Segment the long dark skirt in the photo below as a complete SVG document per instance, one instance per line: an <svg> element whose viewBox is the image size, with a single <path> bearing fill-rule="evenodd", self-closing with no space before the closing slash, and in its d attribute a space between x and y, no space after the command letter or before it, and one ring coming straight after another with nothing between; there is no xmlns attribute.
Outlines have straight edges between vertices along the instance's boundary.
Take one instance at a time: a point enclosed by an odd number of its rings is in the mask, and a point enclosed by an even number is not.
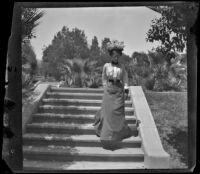
<svg viewBox="0 0 200 174"><path fill-rule="evenodd" d="M118 83L114 84L110 83L105 87L101 108L96 114L95 117L95 123L93 124L96 135L99 136L101 141L104 148L109 149L115 149L119 147L120 141L131 136L131 129L129 128L125 119L125 111L124 92L122 83Z"/></svg>

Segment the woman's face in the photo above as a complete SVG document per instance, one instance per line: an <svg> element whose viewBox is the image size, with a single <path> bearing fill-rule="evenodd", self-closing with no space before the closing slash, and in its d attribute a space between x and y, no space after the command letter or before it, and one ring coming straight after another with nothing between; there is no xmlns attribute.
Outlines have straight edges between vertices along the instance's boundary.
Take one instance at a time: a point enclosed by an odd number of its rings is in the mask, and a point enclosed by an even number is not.
<svg viewBox="0 0 200 174"><path fill-rule="evenodd" d="M112 61L117 62L118 62L118 60L121 55L118 51L114 50L113 49L112 56Z"/></svg>

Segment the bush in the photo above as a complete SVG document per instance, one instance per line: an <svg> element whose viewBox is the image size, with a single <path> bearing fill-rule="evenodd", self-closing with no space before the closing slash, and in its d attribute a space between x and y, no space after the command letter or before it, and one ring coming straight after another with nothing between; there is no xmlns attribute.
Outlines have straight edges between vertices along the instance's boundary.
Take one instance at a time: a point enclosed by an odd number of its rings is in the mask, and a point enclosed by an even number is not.
<svg viewBox="0 0 200 174"><path fill-rule="evenodd" d="M148 78L146 79L145 84L145 88L149 90L153 90L155 83L155 78L153 74L150 74Z"/></svg>
<svg viewBox="0 0 200 174"><path fill-rule="evenodd" d="M156 91L185 91L187 88L187 63L186 59L187 57L184 53L184 55L175 54L176 57L174 59L170 59L165 55L159 52L150 52L149 51L148 56L144 53L134 53L133 56L133 64L130 64L128 69L130 74L132 74L133 77L136 83L134 84L142 86L144 90L145 89ZM150 63L147 62L149 61Z"/></svg>

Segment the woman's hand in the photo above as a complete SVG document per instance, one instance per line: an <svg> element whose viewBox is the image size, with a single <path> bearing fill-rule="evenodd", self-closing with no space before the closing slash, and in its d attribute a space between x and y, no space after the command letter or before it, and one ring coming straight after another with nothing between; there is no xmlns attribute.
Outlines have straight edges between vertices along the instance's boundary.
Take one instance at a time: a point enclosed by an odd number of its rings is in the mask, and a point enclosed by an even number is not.
<svg viewBox="0 0 200 174"><path fill-rule="evenodd" d="M125 92L128 96L129 90L129 89L127 85L128 84L125 84L124 89Z"/></svg>
<svg viewBox="0 0 200 174"><path fill-rule="evenodd" d="M125 100L129 99L128 98L129 89L127 85L124 87L125 96Z"/></svg>
<svg viewBox="0 0 200 174"><path fill-rule="evenodd" d="M128 95L129 91L129 89L126 89L124 90L127 95Z"/></svg>

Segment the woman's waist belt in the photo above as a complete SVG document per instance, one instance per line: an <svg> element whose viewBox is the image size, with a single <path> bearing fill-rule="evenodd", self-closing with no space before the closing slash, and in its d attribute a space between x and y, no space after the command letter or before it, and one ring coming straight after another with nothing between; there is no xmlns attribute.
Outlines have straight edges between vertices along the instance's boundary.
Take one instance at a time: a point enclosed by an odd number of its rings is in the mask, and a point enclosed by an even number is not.
<svg viewBox="0 0 200 174"><path fill-rule="evenodd" d="M108 81L113 83L117 83L115 82L120 83L120 80L119 79L113 80L115 79L109 79Z"/></svg>

